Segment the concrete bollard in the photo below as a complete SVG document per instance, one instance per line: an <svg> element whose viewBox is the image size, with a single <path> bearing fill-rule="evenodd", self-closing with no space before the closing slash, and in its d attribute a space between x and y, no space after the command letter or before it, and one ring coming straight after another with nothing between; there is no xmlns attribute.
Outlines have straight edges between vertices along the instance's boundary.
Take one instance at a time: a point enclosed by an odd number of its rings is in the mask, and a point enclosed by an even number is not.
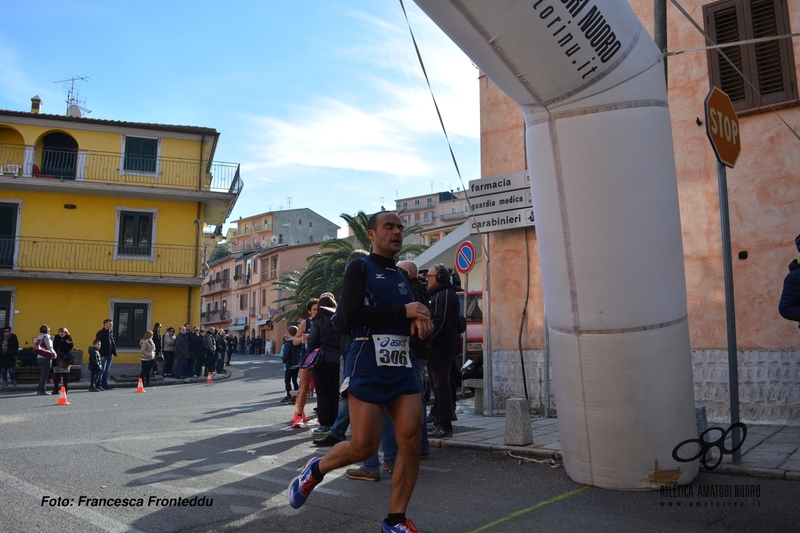
<svg viewBox="0 0 800 533"><path fill-rule="evenodd" d="M533 443L532 427L531 426L529 406L527 399L523 398L510 398L506 400L505 431L505 444L510 445L521 446L528 445Z"/></svg>
<svg viewBox="0 0 800 533"><path fill-rule="evenodd" d="M698 438L704 432L708 429L707 415L705 406L695 405L696 419L696 427Z"/></svg>

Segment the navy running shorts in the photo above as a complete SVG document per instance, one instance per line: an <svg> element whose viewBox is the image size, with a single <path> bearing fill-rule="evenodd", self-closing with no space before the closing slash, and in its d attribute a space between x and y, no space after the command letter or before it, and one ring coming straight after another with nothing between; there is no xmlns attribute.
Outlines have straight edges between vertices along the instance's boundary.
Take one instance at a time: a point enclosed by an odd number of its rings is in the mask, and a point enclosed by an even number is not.
<svg viewBox="0 0 800 533"><path fill-rule="evenodd" d="M393 378L371 376L351 377L346 392L353 395L357 399L368 403L381 405L388 404L401 394L420 394L420 389L416 378L413 374L410 376L400 376Z"/></svg>

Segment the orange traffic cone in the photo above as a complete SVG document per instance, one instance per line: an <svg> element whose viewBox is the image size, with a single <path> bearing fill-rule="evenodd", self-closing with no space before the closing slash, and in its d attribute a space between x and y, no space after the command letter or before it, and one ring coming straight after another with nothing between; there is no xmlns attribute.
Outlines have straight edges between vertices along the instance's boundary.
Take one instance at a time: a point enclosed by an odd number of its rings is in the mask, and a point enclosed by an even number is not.
<svg viewBox="0 0 800 533"><path fill-rule="evenodd" d="M207 377L207 379L206 383L209 384L213 383L212 374L211 372L208 372Z"/></svg>
<svg viewBox="0 0 800 533"><path fill-rule="evenodd" d="M135 392L138 393L144 393L146 392L144 388L143 387L143 383L142 378L139 378L137 388Z"/></svg>
<svg viewBox="0 0 800 533"><path fill-rule="evenodd" d="M58 400L56 404L54 405L70 405L70 402L68 402L67 397L66 390L64 386L62 385L60 389L60 395Z"/></svg>

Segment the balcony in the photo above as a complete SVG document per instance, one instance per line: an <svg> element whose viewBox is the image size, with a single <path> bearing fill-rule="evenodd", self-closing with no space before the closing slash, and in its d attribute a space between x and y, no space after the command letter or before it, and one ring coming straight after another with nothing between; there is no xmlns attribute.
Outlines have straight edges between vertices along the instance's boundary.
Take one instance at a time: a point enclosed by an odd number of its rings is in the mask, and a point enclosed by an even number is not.
<svg viewBox="0 0 800 533"><path fill-rule="evenodd" d="M202 294L208 294L231 288L231 279L215 279L210 281L206 281L203 287Z"/></svg>
<svg viewBox="0 0 800 533"><path fill-rule="evenodd" d="M225 310L221 311L217 309L212 310L201 313L201 324L209 324L227 322L231 319L231 315L230 311Z"/></svg>
<svg viewBox="0 0 800 533"><path fill-rule="evenodd" d="M64 279L96 281L121 281L137 283L156 283L201 286L197 248L192 246L143 244L133 247L115 242L31 237L11 238L0 238L0 279L15 278Z"/></svg>
<svg viewBox="0 0 800 533"><path fill-rule="evenodd" d="M272 224L266 224L258 225L260 224L255 224L253 228L254 233L268 231L272 231Z"/></svg>
<svg viewBox="0 0 800 533"><path fill-rule="evenodd" d="M0 184L3 188L21 190L41 190L45 188L50 192L73 193L123 197L152 198L154 189L164 189L159 194L165 200L200 202L206 203L206 222L212 225L222 225L243 187L238 165L233 163L203 163L195 159L127 157L120 153L35 147L0 143Z"/></svg>
<svg viewBox="0 0 800 533"><path fill-rule="evenodd" d="M445 221L450 221L463 219L469 217L469 212L459 212L447 214L443 214L439 216L440 220L444 222Z"/></svg>
<svg viewBox="0 0 800 533"><path fill-rule="evenodd" d="M235 287L237 288L241 288L246 286L250 284L250 281L249 276L242 275L237 279L235 275L234 277L235 283Z"/></svg>

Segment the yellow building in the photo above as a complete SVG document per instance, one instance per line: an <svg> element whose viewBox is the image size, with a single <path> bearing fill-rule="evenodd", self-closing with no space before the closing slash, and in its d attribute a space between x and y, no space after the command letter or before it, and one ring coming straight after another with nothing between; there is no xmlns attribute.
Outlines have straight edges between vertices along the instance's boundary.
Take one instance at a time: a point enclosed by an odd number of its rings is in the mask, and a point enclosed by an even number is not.
<svg viewBox="0 0 800 533"><path fill-rule="evenodd" d="M31 112L0 111L0 325L10 325L19 337L21 347L31 346L42 324L68 328L78 348L86 350L107 317L113 319L119 357L114 362L138 362L138 340L157 321L166 327L199 322L205 226L221 228L242 188L238 165L213 161L220 134L213 128L151 124L82 118L76 111L67 116L39 114L40 100L34 97Z"/></svg>

